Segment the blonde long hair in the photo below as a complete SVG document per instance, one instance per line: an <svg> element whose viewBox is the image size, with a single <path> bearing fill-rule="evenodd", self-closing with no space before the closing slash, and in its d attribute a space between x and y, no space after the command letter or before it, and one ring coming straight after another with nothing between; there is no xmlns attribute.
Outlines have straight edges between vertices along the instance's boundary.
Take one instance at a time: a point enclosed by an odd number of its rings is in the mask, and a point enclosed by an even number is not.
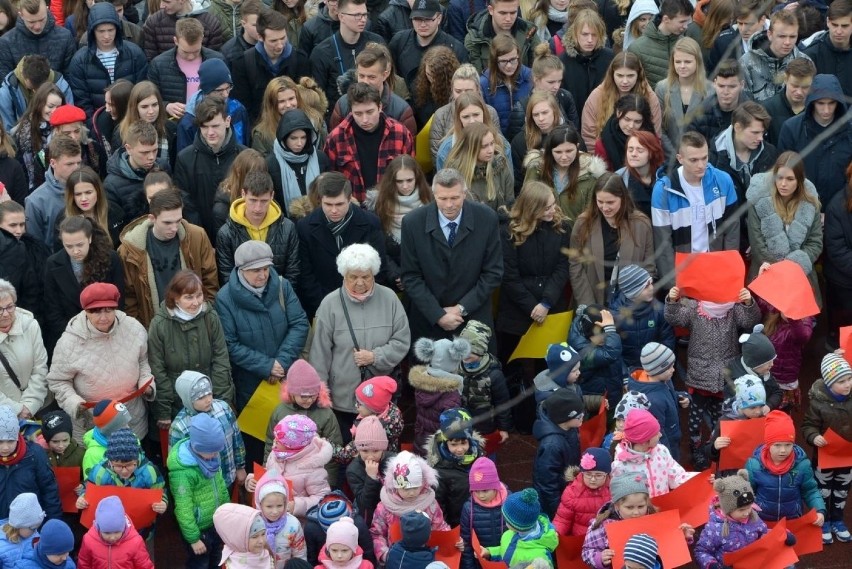
<svg viewBox="0 0 852 569"><path fill-rule="evenodd" d="M666 80L667 84L667 88L663 102L664 108L663 107L664 124L672 113L671 102L671 94L675 88L679 88L680 79L675 69L674 63L677 52L692 56L696 62L696 68L693 77L693 89L703 101L707 94L707 83L705 79L706 75L701 48L695 40L689 37L682 37L675 44L670 55ZM687 105L689 101L683 101Z"/></svg>
<svg viewBox="0 0 852 569"><path fill-rule="evenodd" d="M498 131L489 123L472 123L463 129L461 138L456 141L447 158L444 167L449 168L456 168L462 175L470 188L475 176L478 163L478 157L482 146L482 142L489 133L493 135L495 146L494 158L486 164L485 174L486 186L486 197L488 201L496 199L497 192L493 180L494 176L492 166L497 156L497 152L501 152L501 147L498 143Z"/></svg>
<svg viewBox="0 0 852 569"><path fill-rule="evenodd" d="M537 181L532 181L525 184L508 214L510 220L508 226L509 236L516 248L521 246L536 230L542 222L540 217L546 209L548 202L554 195L553 189L545 183ZM566 230L563 224L566 218L557 202L551 224L555 232L559 234L564 234Z"/></svg>

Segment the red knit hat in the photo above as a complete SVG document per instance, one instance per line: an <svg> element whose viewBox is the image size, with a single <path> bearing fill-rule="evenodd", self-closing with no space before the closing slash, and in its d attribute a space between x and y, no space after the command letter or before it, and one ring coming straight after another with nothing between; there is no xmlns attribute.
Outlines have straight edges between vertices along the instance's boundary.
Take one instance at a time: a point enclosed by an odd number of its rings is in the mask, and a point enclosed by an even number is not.
<svg viewBox="0 0 852 569"><path fill-rule="evenodd" d="M70 104L66 104L55 109L50 118L50 125L53 127L80 122L86 122L86 115L84 110L76 106Z"/></svg>
<svg viewBox="0 0 852 569"><path fill-rule="evenodd" d="M773 410L766 416L764 432L764 444L769 445L776 443L795 443L795 429L792 418L787 414L778 410Z"/></svg>
<svg viewBox="0 0 852 569"><path fill-rule="evenodd" d="M390 404L393 393L397 391L397 384L395 380L388 376L378 376L361 383L356 389L356 398L360 402L375 414L382 414L387 410Z"/></svg>

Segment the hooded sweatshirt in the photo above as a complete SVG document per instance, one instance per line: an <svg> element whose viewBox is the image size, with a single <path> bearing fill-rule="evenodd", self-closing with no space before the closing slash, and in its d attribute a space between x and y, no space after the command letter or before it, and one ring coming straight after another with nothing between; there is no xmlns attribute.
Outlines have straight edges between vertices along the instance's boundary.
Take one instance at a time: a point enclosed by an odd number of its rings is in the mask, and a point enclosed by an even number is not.
<svg viewBox="0 0 852 569"><path fill-rule="evenodd" d="M246 215L246 204L244 198L239 198L231 204L230 213L231 219L244 227L248 233L251 240L261 241L265 242L267 237L269 227L281 217L282 212L280 206L274 201L271 202L264 218L258 226L254 226L248 219Z"/></svg>
<svg viewBox="0 0 852 569"><path fill-rule="evenodd" d="M249 542L251 535L251 528L255 519L262 515L259 511L244 505L228 503L219 507L214 514L213 518L216 529L224 544L220 565L230 569L257 569L268 568L272 566L272 557L266 547L258 554L249 552Z"/></svg>
<svg viewBox="0 0 852 569"><path fill-rule="evenodd" d="M654 16L659 13L659 8L654 0L636 0L631 7L626 23L624 31L623 48L625 51L633 41L640 36L634 37L630 31L633 22L643 15L648 14Z"/></svg>
<svg viewBox="0 0 852 569"><path fill-rule="evenodd" d="M268 160L271 166L270 171L276 196L287 208L292 201L307 194L307 189L311 183L324 169L328 164L320 164L320 151L315 148L317 140L317 131L308 116L302 110L294 110L283 114L276 131L276 139L273 144L273 153ZM297 130L303 130L307 135L308 139L302 151L297 154L291 151L280 142Z"/></svg>

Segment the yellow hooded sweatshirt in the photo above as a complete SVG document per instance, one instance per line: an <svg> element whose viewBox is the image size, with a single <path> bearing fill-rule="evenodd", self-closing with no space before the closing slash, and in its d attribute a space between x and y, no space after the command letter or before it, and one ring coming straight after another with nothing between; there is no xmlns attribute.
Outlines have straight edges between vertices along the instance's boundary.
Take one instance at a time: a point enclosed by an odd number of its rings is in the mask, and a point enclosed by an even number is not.
<svg viewBox="0 0 852 569"><path fill-rule="evenodd" d="M230 212L230 216L233 221L245 227L249 235L252 240L266 241L269 226L276 222L282 215L281 208L274 200L270 202L270 206L264 219L257 228L246 218L246 206L244 198L239 198L231 204Z"/></svg>

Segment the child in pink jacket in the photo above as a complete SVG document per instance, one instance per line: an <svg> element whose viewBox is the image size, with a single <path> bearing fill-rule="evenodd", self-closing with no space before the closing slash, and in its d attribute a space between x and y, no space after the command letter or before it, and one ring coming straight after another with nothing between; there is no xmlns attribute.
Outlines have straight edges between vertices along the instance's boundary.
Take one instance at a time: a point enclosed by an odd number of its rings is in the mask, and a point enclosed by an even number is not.
<svg viewBox="0 0 852 569"><path fill-rule="evenodd" d="M659 443L661 432L659 422L650 412L643 409L635 409L628 414L625 423L623 439L618 445L615 452L615 460L612 465L612 477L624 474L640 474L647 478L651 498L665 494L679 486L698 473L686 472L682 466L674 460L666 447Z"/></svg>
<svg viewBox="0 0 852 569"><path fill-rule="evenodd" d="M125 512L121 499L115 495L102 499L97 506L94 523L83 538L77 564L78 569L99 569L103 568L120 569L154 569L154 565L150 558L144 541Z"/></svg>
<svg viewBox="0 0 852 569"><path fill-rule="evenodd" d="M589 526L603 505L610 501L611 497L609 486L611 467L611 460L608 451L602 448L589 448L582 455L579 467L569 467L566 471L566 478L569 482L562 494L553 522L555 528L558 534L566 536L578 536L585 535Z"/></svg>
<svg viewBox="0 0 852 569"><path fill-rule="evenodd" d="M287 512L303 520L307 510L316 505L323 496L331 491L325 466L332 457L332 445L327 441L317 436L317 426L311 419L303 415L288 415L279 421L274 430L274 444L265 465L268 470L277 470L283 478L291 481L294 496L290 497L287 506ZM257 484L253 474L248 474L246 481L246 489L250 492L254 492Z"/></svg>
<svg viewBox="0 0 852 569"><path fill-rule="evenodd" d="M384 564L390 547L388 540L390 528L394 523L398 523L403 514L418 510L427 514L431 520L431 530L445 531L451 529L444 520L443 513L435 498L435 489L438 484L436 471L427 464L425 460L407 451L403 451L389 461L385 473L383 487L380 492L380 502L376 509L370 530L373 540L375 555L380 564Z"/></svg>

